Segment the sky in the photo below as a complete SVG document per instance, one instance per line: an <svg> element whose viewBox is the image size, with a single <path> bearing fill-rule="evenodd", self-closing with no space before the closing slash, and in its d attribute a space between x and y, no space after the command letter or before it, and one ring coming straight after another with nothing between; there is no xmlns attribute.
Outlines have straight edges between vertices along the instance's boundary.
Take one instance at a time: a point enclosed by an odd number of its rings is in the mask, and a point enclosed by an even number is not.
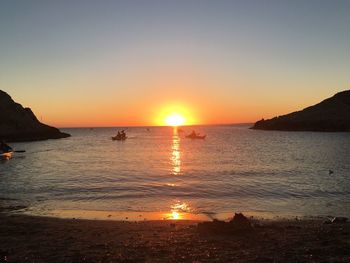
<svg viewBox="0 0 350 263"><path fill-rule="evenodd" d="M254 122L262 118L269 118L298 110L314 104L340 91L350 88L350 1L295 0L291 1L245 0L240 1L212 0L148 0L100 1L0 0L0 89L10 94L14 100L32 109L39 119L48 124L60 127L160 125L169 113L177 112L185 116L188 124L213 124Z"/></svg>

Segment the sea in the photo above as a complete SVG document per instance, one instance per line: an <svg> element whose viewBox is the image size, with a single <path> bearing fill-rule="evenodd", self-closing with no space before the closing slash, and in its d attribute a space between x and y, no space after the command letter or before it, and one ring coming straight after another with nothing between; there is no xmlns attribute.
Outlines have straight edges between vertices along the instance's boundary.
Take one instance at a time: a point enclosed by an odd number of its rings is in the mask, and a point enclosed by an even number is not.
<svg viewBox="0 0 350 263"><path fill-rule="evenodd" d="M350 133L261 131L249 129L249 125L224 125L226 126L165 127L73 128L61 130L73 135L69 138L64 139L10 144L14 149L27 151L13 155L12 159L0 162L0 202L2 206L20 204L17 213L68 218L104 219L109 220L135 220L190 219L194 220L227 219L236 212L242 212L252 216L266 218L283 217L350 216ZM110 138L120 129L125 129L128 137L125 141L114 141ZM205 139L190 139L185 137L193 130L207 135Z"/></svg>

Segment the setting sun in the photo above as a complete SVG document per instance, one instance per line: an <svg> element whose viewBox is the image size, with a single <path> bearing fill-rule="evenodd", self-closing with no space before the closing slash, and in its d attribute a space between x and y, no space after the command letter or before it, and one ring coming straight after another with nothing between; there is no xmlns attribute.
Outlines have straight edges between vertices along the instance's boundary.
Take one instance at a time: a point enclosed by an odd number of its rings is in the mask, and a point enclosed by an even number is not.
<svg viewBox="0 0 350 263"><path fill-rule="evenodd" d="M171 126L175 127L178 126L193 125L197 124L201 122L201 118L198 118L198 114L196 111L197 107L196 103L191 105L184 102L168 102L170 101L155 105L154 118L154 122L153 120L154 125L161 126Z"/></svg>
<svg viewBox="0 0 350 263"><path fill-rule="evenodd" d="M185 121L185 118L179 114L173 114L166 117L165 122L167 125L172 126L179 126L184 125Z"/></svg>

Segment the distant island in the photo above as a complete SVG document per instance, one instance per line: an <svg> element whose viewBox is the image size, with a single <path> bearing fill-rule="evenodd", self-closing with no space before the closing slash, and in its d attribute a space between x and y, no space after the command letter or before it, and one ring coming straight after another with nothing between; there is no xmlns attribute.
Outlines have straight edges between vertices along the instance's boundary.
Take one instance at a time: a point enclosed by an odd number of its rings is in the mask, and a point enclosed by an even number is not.
<svg viewBox="0 0 350 263"><path fill-rule="evenodd" d="M69 137L70 135L66 133L61 132L56 128L46 125L38 121L38 120L30 108L25 108L21 105L17 103L4 91L0 90L0 139L8 142L29 141L33 141L51 139L56 139Z"/></svg>
<svg viewBox="0 0 350 263"><path fill-rule="evenodd" d="M334 132L346 132L350 131L350 90L340 92L329 98L313 106L311 106L300 111L294 112L286 115L275 117L271 119L257 121L251 129L266 130L296 131L311 131Z"/></svg>

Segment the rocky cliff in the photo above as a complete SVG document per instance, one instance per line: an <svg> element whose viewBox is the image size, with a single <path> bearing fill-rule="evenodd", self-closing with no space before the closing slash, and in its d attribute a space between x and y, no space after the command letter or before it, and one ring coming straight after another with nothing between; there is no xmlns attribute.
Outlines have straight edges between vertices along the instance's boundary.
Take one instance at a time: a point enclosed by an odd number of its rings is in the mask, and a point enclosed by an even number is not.
<svg viewBox="0 0 350 263"><path fill-rule="evenodd" d="M299 131L327 131L331 132L350 131L350 89L336 94L332 97L325 100L315 105L296 112L266 120L261 120L255 123L252 129L269 130Z"/></svg>
<svg viewBox="0 0 350 263"><path fill-rule="evenodd" d="M21 141L29 141L64 138L71 136L66 133L61 132L57 129L44 124L38 121L38 120L31 110L30 108L24 108L19 104L13 101L13 99L5 92L0 90L0 138L8 142Z"/></svg>

